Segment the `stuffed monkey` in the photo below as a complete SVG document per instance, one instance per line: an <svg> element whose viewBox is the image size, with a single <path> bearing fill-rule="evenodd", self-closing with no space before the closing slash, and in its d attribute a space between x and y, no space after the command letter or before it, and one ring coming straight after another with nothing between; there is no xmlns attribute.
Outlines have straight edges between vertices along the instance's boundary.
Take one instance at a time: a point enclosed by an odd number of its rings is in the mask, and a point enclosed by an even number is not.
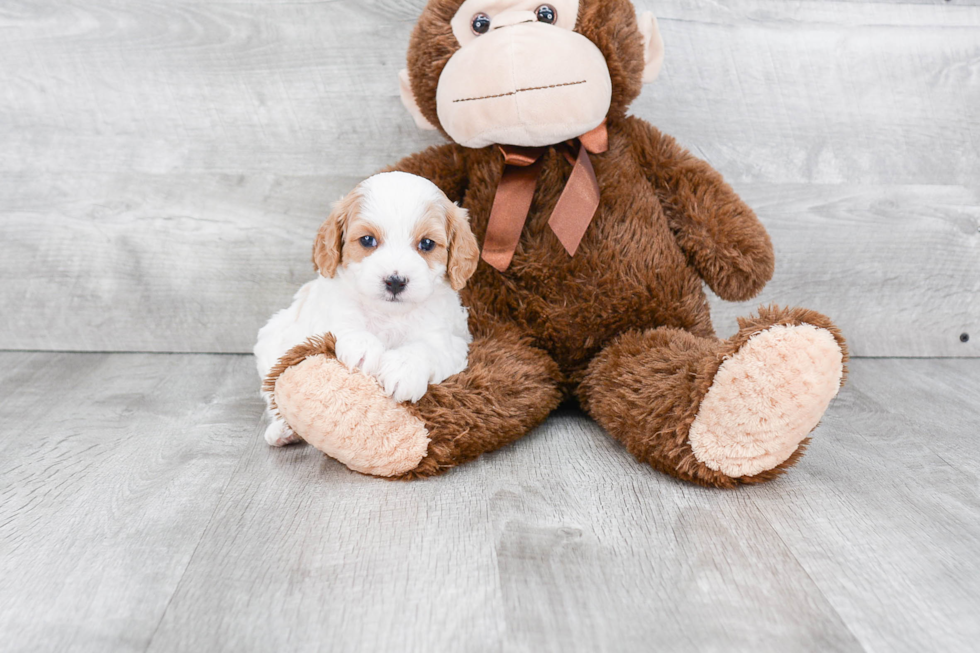
<svg viewBox="0 0 980 653"><path fill-rule="evenodd" d="M815 426L843 383L848 349L831 320L810 310L769 307L739 322L740 330L726 341L715 337L703 284L727 301L744 301L758 294L774 273L772 242L757 218L716 171L647 123L626 113L644 83L657 77L663 58L663 44L653 15L637 16L630 0L433 0L425 7L410 42L407 71L402 72L402 98L420 126L437 129L452 142L409 157L390 168L425 176L468 211L484 258L463 293L474 338L466 371L431 389L418 404L396 404L369 378L338 363L329 333L291 351L267 379L281 415L305 440L358 472L405 479L433 476L517 440L541 423L565 399L572 398L639 461L680 479L724 489L773 479L798 461Z"/></svg>

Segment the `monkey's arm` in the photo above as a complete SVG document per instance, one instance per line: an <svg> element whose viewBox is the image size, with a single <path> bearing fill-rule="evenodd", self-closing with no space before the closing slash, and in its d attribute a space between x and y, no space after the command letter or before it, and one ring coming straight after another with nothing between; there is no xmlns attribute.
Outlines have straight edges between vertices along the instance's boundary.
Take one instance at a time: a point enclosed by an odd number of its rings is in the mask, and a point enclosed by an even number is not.
<svg viewBox="0 0 980 653"><path fill-rule="evenodd" d="M765 229L754 213L737 195L717 171L679 146L672 137L662 134L652 126L637 119L630 119L628 124L637 159L657 193L669 224L681 248L700 275L717 295L726 301L744 301L757 295L771 278L774 270L774 255L771 241Z"/></svg>
<svg viewBox="0 0 980 653"><path fill-rule="evenodd" d="M418 175L431 181L443 191L451 201L461 203L466 192L468 179L465 148L452 143L431 147L421 152L408 156L396 164L385 169L384 172L397 171Z"/></svg>

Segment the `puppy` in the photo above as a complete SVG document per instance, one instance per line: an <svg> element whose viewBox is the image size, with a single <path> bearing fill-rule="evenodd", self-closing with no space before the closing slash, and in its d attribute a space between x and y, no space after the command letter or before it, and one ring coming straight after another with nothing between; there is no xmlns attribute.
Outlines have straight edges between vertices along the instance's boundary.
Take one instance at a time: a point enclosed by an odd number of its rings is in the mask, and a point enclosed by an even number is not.
<svg viewBox="0 0 980 653"><path fill-rule="evenodd" d="M336 204L316 237L313 259L320 276L299 289L291 306L275 314L260 331L254 351L260 376L265 379L278 360L292 348L315 336L331 333L336 337L336 354L341 363L375 377L388 395L400 402L418 402L428 387L466 369L470 337L467 312L457 296L475 270L479 259L478 244L469 227L467 212L453 203L430 181L410 174L391 171L367 179ZM263 391L271 423L264 434L269 445L282 446L300 439L271 409L271 395Z"/></svg>

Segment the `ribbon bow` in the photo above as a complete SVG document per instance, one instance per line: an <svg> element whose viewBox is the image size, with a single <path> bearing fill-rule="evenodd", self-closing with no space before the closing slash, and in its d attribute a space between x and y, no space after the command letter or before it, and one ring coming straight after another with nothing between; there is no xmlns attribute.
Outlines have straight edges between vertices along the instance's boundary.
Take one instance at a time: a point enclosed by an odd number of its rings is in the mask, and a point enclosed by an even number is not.
<svg viewBox="0 0 980 653"><path fill-rule="evenodd" d="M543 147L531 148L499 145L507 163L496 194L489 221L482 254L483 260L503 273L509 268L525 225L543 164L543 157L548 148ZM563 143L561 149L574 168L549 220L549 225L570 256L574 256L599 206L599 187L589 153L604 153L608 148L608 135L605 121L600 126L576 139Z"/></svg>

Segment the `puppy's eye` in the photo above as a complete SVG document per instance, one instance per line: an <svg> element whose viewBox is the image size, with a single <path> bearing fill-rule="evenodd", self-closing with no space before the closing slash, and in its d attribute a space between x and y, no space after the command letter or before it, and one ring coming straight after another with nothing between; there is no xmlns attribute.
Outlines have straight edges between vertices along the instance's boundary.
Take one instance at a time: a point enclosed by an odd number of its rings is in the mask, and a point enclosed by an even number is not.
<svg viewBox="0 0 980 653"><path fill-rule="evenodd" d="M435 248L436 244L433 240L427 238L420 240L418 247L421 251L426 252L430 252Z"/></svg>
<svg viewBox="0 0 980 653"><path fill-rule="evenodd" d="M369 249L377 247L378 243L375 237L368 235L360 238L359 241L362 246Z"/></svg>
<svg viewBox="0 0 980 653"><path fill-rule="evenodd" d="M489 16L483 13L479 13L472 18L471 25L473 32L478 35L486 34L489 30L491 25L491 20Z"/></svg>
<svg viewBox="0 0 980 653"><path fill-rule="evenodd" d="M541 5L536 11L538 21L549 24L554 24L557 19L557 12L551 5Z"/></svg>

